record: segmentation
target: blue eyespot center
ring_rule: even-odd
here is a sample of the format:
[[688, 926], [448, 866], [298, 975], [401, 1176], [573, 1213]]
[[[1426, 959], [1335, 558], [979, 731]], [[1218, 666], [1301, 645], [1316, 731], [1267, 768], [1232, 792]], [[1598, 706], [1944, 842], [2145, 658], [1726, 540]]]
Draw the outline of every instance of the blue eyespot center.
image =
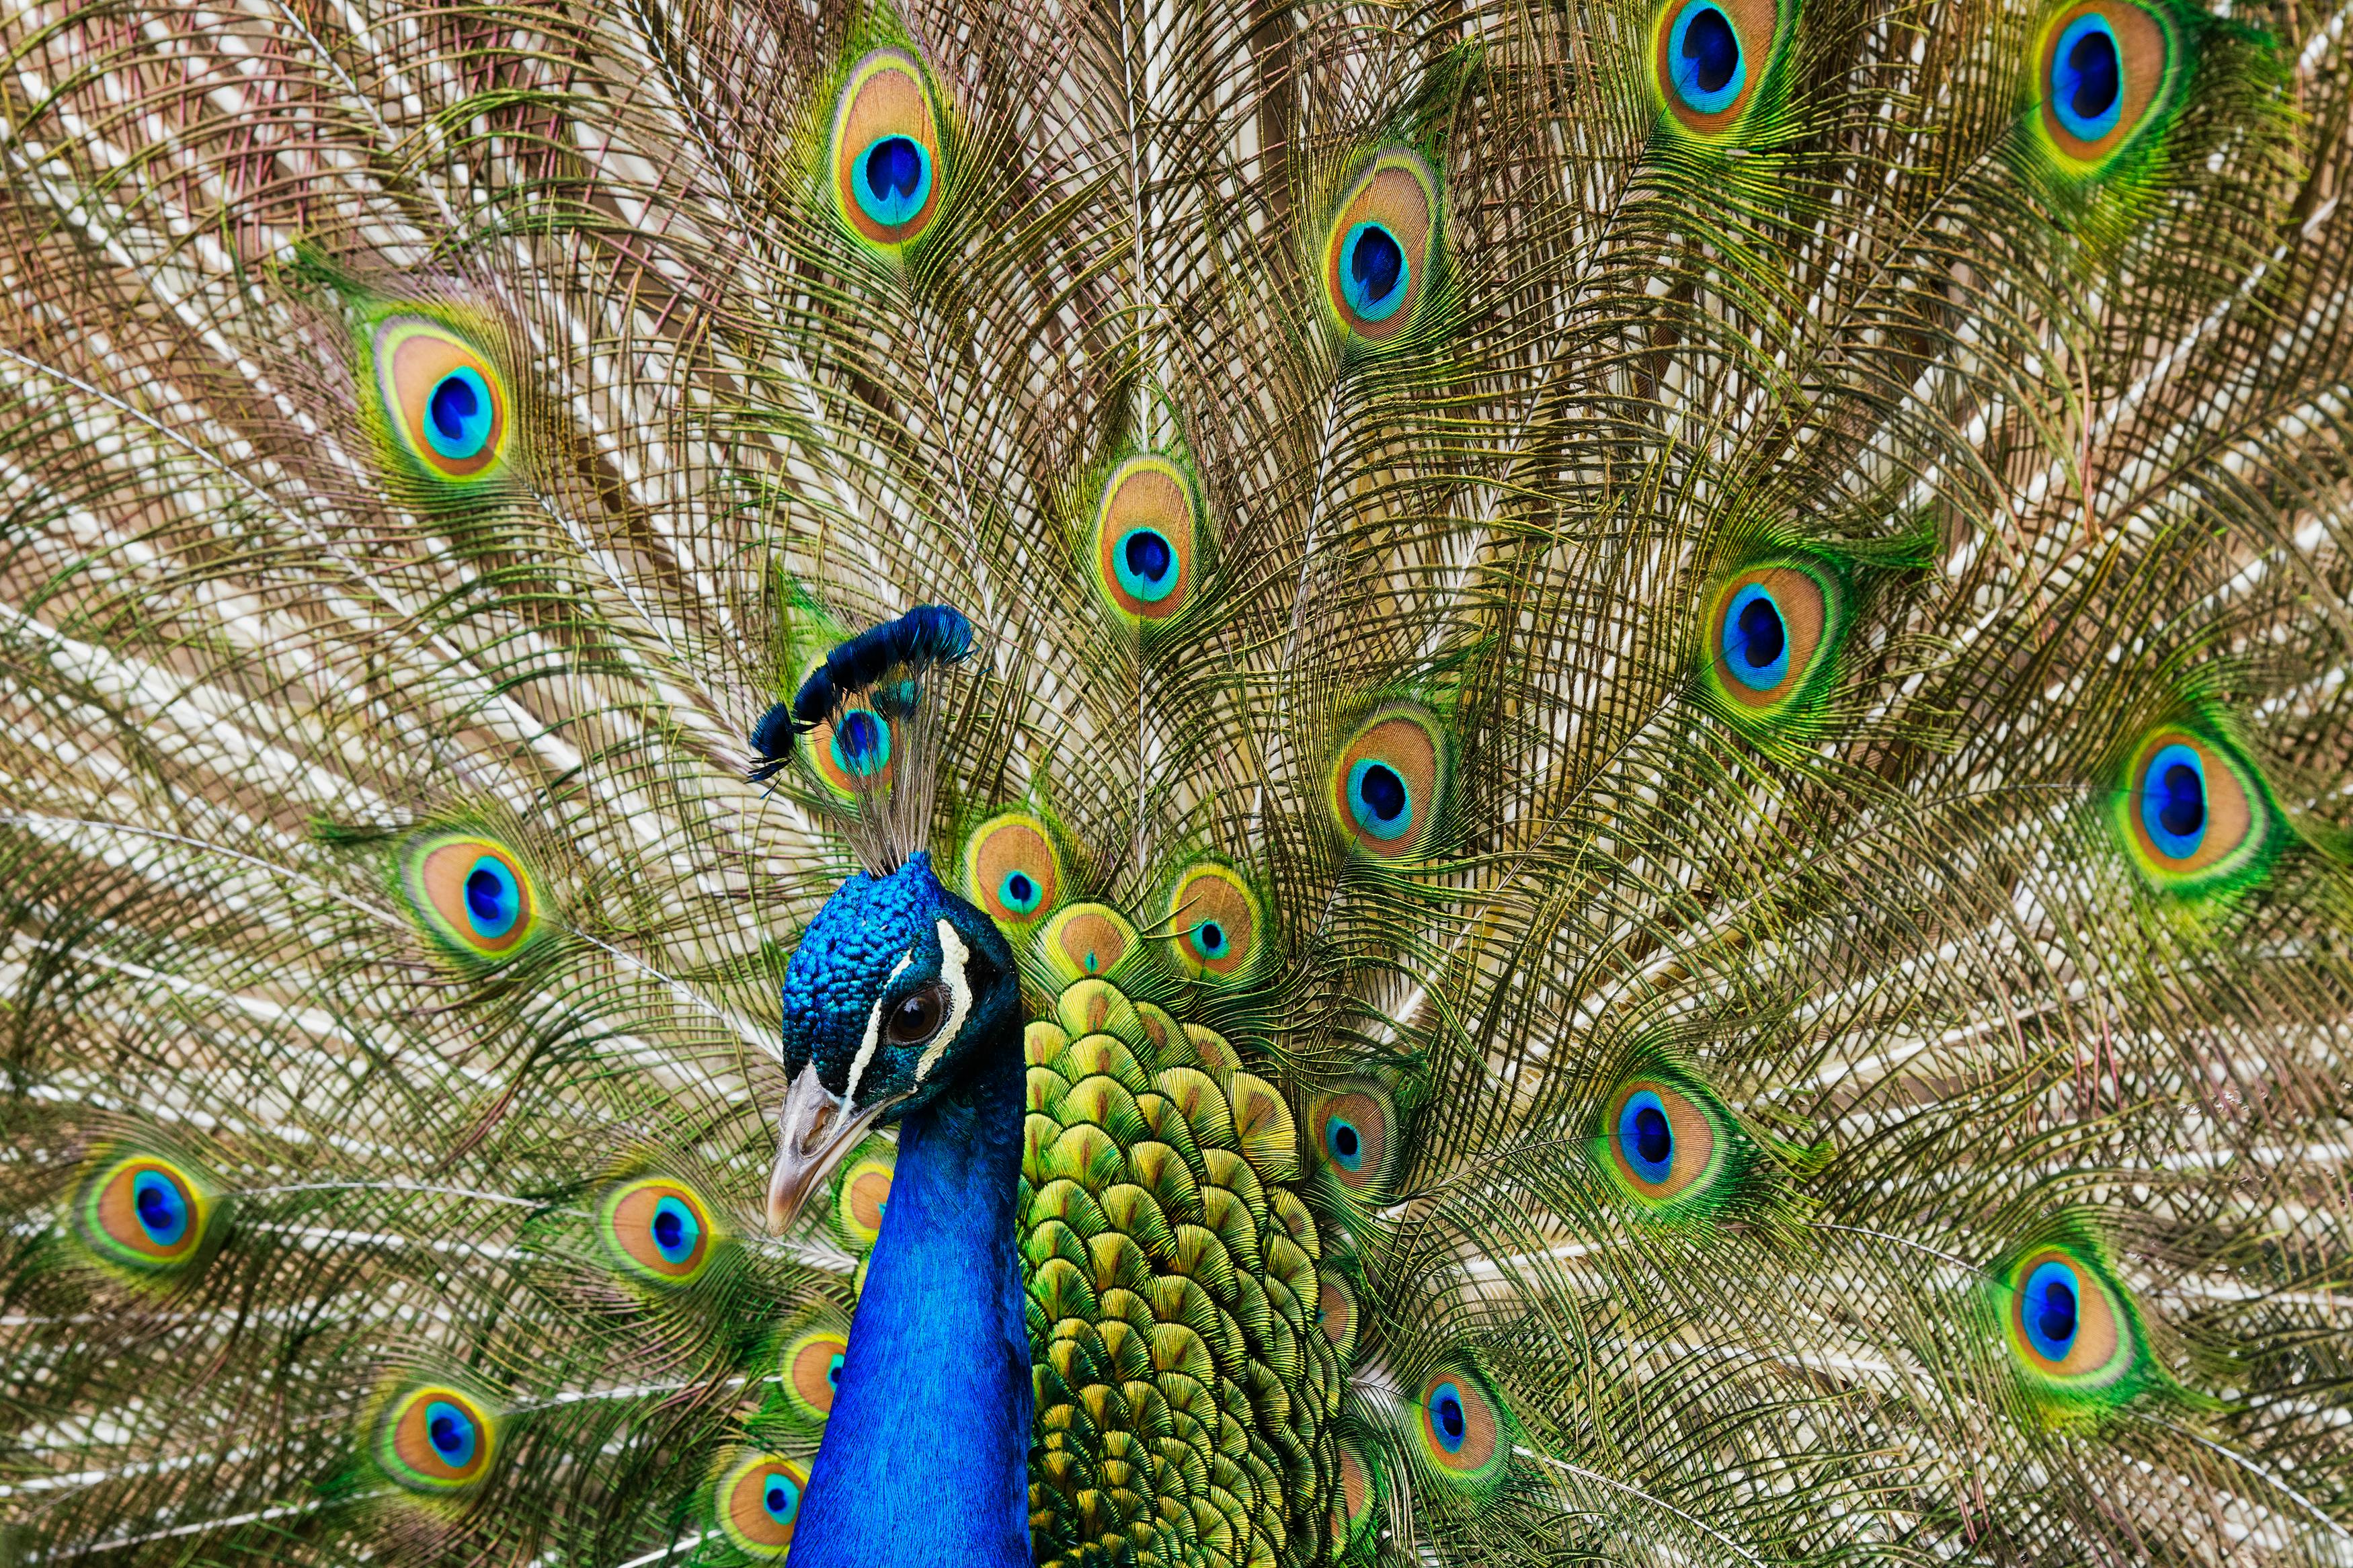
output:
[[1221, 924], [1215, 921], [1203, 921], [1194, 930], [1194, 942], [1198, 950], [1203, 956], [1213, 959], [1221, 958], [1229, 952], [1229, 942]]
[[1637, 1112], [1634, 1121], [1636, 1148], [1640, 1158], [1648, 1164], [1664, 1164], [1671, 1159], [1672, 1145], [1672, 1132], [1663, 1113], [1652, 1107], [1645, 1106]]
[[190, 1217], [186, 1200], [174, 1184], [158, 1171], [140, 1171], [133, 1178], [132, 1201], [135, 1218], [151, 1243], [162, 1247], [176, 1245], [185, 1236]]
[[1335, 1116], [1328, 1121], [1325, 1139], [1327, 1149], [1334, 1160], [1344, 1169], [1353, 1173], [1360, 1169], [1364, 1156], [1363, 1142], [1358, 1130], [1354, 1124], [1340, 1117]]
[[2097, 142], [2113, 132], [2119, 121], [2123, 99], [2122, 65], [2114, 32], [2106, 18], [2094, 12], [2078, 17], [2064, 29], [2053, 51], [2050, 96], [2060, 124], [2071, 135], [2084, 142]]
[[1690, 0], [1677, 15], [1668, 39], [1668, 62], [1673, 89], [1683, 104], [1697, 114], [1718, 114], [1734, 106], [1746, 84], [1746, 58], [1737, 32], [1725, 13], [1710, 0]]
[[2178, 742], [2162, 747], [2145, 771], [2140, 810], [2143, 826], [2158, 851], [2170, 859], [2187, 859], [2198, 853], [2205, 837], [2208, 820], [2208, 803], [2203, 763], [2195, 748]]
[[1393, 232], [1383, 223], [1369, 221], [1354, 225], [1343, 240], [1340, 259], [1342, 296], [1350, 310], [1366, 321], [1386, 321], [1401, 307], [1409, 291], [1410, 270], [1403, 247]]
[[1467, 1423], [1461, 1391], [1453, 1382], [1440, 1382], [1432, 1391], [1429, 1403], [1431, 1427], [1440, 1447], [1450, 1454], [1461, 1451], [1467, 1431]]
[[1377, 837], [1387, 840], [1401, 837], [1411, 825], [1412, 815], [1410, 792], [1402, 776], [1387, 763], [1372, 759], [1361, 759], [1352, 765], [1349, 777], [1348, 798], [1352, 816], [1360, 826]]
[[780, 1524], [791, 1524], [797, 1513], [800, 1492], [786, 1477], [772, 1474], [767, 1479], [763, 1494], [763, 1507], [771, 1519]]
[[1036, 910], [1042, 899], [1042, 889], [1034, 879], [1023, 871], [1016, 870], [1008, 873], [1001, 880], [997, 897], [1003, 906], [1018, 914], [1029, 914]]
[[665, 1261], [673, 1265], [682, 1264], [691, 1259], [701, 1238], [702, 1227], [692, 1210], [676, 1196], [665, 1196], [657, 1204], [650, 1229], [657, 1250]]
[[428, 1405], [426, 1422], [427, 1436], [438, 1458], [452, 1469], [463, 1469], [473, 1459], [477, 1447], [477, 1432], [474, 1421], [465, 1413], [448, 1402], [437, 1400]]
[[858, 159], [859, 176], [850, 183], [860, 209], [878, 225], [896, 227], [915, 218], [927, 203], [933, 182], [932, 160], [925, 147], [909, 136], [894, 134], [876, 139]]
[[837, 1352], [830, 1357], [827, 1375], [828, 1385], [838, 1391], [839, 1376], [845, 1359], [842, 1353]]
[[1695, 13], [1685, 30], [1679, 54], [1689, 63], [1686, 78], [1703, 94], [1720, 93], [1741, 61], [1737, 37], [1722, 12], [1712, 7]]
[[1127, 532], [1121, 540], [1113, 561], [1121, 587], [1133, 597], [1151, 604], [1166, 598], [1176, 588], [1180, 575], [1177, 554], [1171, 542], [1157, 530], [1141, 526]]
[[1767, 668], [1778, 660], [1786, 646], [1786, 636], [1780, 616], [1769, 598], [1760, 598], [1750, 601], [1742, 612], [1738, 625], [1742, 643], [1741, 658], [1750, 668]]
[[1736, 591], [1725, 609], [1720, 639], [1722, 660], [1734, 678], [1749, 689], [1767, 693], [1780, 686], [1789, 677], [1789, 644], [1786, 620], [1771, 594], [1762, 584], [1751, 584]]
[[494, 420], [494, 406], [489, 386], [478, 371], [462, 365], [442, 376], [429, 392], [423, 432], [429, 446], [440, 457], [459, 462], [480, 456], [490, 438]]
[[855, 777], [868, 777], [879, 773], [890, 762], [891, 740], [888, 723], [866, 708], [849, 710], [836, 725], [830, 742], [833, 761], [843, 773]]
[[464, 886], [465, 906], [469, 923], [480, 939], [494, 941], [510, 933], [520, 915], [522, 907], [521, 889], [512, 872], [494, 856], [484, 855], [477, 858], [468, 873]]
[[2025, 1286], [2022, 1318], [2027, 1339], [2038, 1355], [2051, 1362], [2065, 1362], [2080, 1327], [2081, 1282], [2071, 1266], [2053, 1258], [2034, 1268]]
[[1626, 1163], [1638, 1180], [1653, 1186], [1666, 1182], [1673, 1172], [1674, 1139], [1672, 1122], [1657, 1092], [1644, 1089], [1630, 1096], [1620, 1111], [1618, 1132]]

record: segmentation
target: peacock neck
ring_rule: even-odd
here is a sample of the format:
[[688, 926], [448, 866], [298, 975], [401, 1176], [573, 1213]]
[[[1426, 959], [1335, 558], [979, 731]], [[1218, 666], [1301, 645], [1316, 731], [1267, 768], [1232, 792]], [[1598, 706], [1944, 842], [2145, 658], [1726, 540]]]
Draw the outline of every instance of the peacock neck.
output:
[[883, 1568], [899, 1564], [964, 1568], [1027, 1568], [1030, 1562], [1027, 1470], [1033, 1395], [1014, 1213], [1021, 1155], [1025, 1072], [1018, 1025], [1006, 1039], [976, 1042], [980, 1063], [970, 1080], [903, 1121], [890, 1196], [852, 1325], [831, 1412], [794, 1535], [793, 1568]]

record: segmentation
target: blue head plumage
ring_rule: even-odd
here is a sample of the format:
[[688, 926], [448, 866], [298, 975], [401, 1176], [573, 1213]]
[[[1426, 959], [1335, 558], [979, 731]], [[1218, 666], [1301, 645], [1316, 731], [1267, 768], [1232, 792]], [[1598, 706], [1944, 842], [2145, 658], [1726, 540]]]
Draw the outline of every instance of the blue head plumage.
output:
[[782, 1228], [822, 1176], [871, 1125], [918, 1111], [961, 1081], [980, 1046], [1003, 1039], [1019, 1001], [1019, 976], [1011, 951], [987, 915], [940, 884], [924, 852], [887, 876], [854, 875], [832, 895], [803, 936], [788, 965], [783, 986], [784, 1066], [793, 1080], [780, 1116], [780, 1150], [770, 1194], [771, 1225]]

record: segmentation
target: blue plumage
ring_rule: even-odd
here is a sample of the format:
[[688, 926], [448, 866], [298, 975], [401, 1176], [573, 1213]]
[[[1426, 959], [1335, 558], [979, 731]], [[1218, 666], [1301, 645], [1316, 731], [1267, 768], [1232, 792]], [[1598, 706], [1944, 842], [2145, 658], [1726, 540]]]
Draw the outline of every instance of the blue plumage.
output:
[[942, 887], [921, 852], [890, 876], [855, 875], [829, 899], [796, 949], [783, 984], [785, 1064], [795, 1081], [785, 1104], [772, 1207], [787, 1215], [807, 1194], [808, 1179], [878, 1120], [897, 1119], [902, 1126], [896, 1176], [840, 1371], [827, 1434], [795, 1527], [793, 1558], [800, 1564], [944, 1563], [954, 1568], [1015, 1568], [1030, 1561], [1026, 1478], [1032, 1397], [1014, 1212], [1020, 1171], [1025, 1086], [1018, 973], [1009, 950], [987, 916]]

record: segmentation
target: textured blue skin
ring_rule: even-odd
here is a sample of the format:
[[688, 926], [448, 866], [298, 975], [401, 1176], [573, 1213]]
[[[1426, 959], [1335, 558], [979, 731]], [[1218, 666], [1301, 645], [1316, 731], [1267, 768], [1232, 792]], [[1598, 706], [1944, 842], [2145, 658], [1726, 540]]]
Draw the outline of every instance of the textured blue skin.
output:
[[[892, 968], [912, 950], [915, 956], [888, 993], [901, 995], [939, 973], [936, 921], [945, 919], [997, 974], [920, 1095], [902, 1111], [896, 1173], [837, 1383], [836, 1397], [794, 1531], [793, 1568], [1027, 1568], [1031, 1562], [1026, 1476], [1033, 1400], [1015, 1216], [1025, 1101], [1018, 980], [1009, 952], [985, 915], [942, 889], [921, 855], [889, 879], [854, 878], [832, 897], [797, 950], [785, 979], [786, 1069], [817, 1059], [821, 1079], [839, 1092]], [[861, 1103], [907, 1086], [918, 1051], [879, 1052], [860, 1085]]]

